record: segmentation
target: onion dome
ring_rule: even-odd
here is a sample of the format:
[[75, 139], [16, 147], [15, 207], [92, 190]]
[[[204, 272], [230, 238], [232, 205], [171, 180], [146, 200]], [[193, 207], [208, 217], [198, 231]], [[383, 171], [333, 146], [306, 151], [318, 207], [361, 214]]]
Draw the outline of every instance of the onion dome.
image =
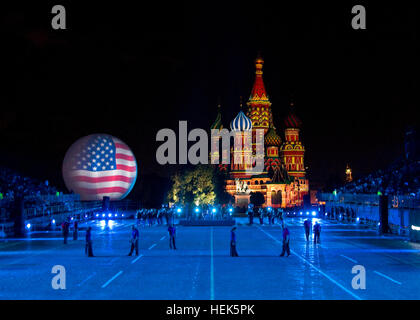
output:
[[[288, 115], [284, 120], [285, 127], [288, 128], [300, 128], [302, 124], [301, 120], [295, 114], [293, 109], [291, 109], [291, 110]], [[291, 103], [292, 108], [293, 106], [293, 103]]]
[[276, 133], [276, 131], [272, 126], [268, 131], [266, 135], [265, 134], [265, 139], [264, 139], [266, 147], [267, 146], [274, 146], [278, 147], [280, 146], [282, 141], [281, 140], [280, 136]]
[[250, 119], [245, 115], [243, 111], [240, 111], [236, 117], [231, 121], [230, 126], [232, 131], [250, 131], [252, 128], [252, 123]]
[[220, 130], [223, 129], [222, 120], [221, 120], [220, 103], [218, 106], [218, 113], [216, 118], [214, 122], [211, 126], [210, 129], [216, 129]]

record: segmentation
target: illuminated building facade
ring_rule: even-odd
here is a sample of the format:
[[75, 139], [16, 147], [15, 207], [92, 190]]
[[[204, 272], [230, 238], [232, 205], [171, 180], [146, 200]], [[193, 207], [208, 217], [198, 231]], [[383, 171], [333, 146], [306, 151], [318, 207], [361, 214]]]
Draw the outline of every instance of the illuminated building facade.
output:
[[[220, 164], [219, 168], [227, 173], [226, 186], [226, 191], [235, 197], [235, 205], [242, 207], [248, 205], [251, 192], [261, 192], [266, 200], [264, 206], [275, 207], [290, 207], [302, 205], [304, 195], [309, 194], [309, 183], [306, 177], [304, 162], [304, 156], [305, 150], [299, 136], [301, 128], [301, 122], [294, 112], [292, 103], [292, 109], [284, 122], [284, 141], [278, 134], [274, 124], [270, 101], [263, 82], [263, 59], [259, 57], [255, 61], [256, 71], [255, 80], [247, 106], [246, 114], [242, 109], [231, 122], [230, 128], [236, 142], [243, 142], [248, 136], [252, 136], [252, 144], [250, 148], [239, 148], [231, 147], [230, 154], [222, 154], [222, 160], [230, 156], [230, 164]], [[256, 150], [265, 150], [261, 155], [265, 170], [251, 175], [247, 170], [250, 163], [249, 158], [256, 155]], [[220, 108], [217, 117], [210, 129], [223, 129]], [[216, 145], [220, 142], [216, 137], [211, 143]], [[264, 141], [264, 146], [258, 145], [259, 141]], [[257, 138], [257, 134], [265, 136]]]
[[352, 171], [348, 164], [347, 163], [345, 174], [346, 172], [346, 183], [349, 183], [353, 181], [352, 175]]

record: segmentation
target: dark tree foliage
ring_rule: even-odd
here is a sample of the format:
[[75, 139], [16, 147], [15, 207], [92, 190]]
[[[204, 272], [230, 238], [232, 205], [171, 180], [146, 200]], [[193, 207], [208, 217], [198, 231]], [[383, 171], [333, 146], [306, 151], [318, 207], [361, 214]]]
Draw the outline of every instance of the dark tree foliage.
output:
[[261, 192], [251, 192], [250, 197], [250, 202], [256, 207], [258, 207], [264, 204], [265, 201], [264, 196]]

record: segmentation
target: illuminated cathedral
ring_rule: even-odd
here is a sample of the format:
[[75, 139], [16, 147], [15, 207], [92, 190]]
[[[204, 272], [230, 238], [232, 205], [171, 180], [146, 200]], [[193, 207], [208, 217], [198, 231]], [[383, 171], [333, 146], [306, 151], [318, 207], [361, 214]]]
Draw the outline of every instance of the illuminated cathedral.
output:
[[[301, 120], [295, 115], [293, 103], [291, 103], [289, 115], [284, 119], [284, 140], [278, 133], [274, 125], [271, 104], [264, 85], [262, 71], [264, 62], [262, 58], [258, 57], [255, 62], [256, 70], [255, 80], [245, 112], [241, 109], [237, 115], [230, 123], [230, 128], [235, 140], [242, 141], [251, 136], [252, 145], [248, 148], [242, 148], [231, 147], [229, 156], [228, 151], [221, 155], [223, 160], [230, 156], [230, 164], [220, 164], [218, 168], [227, 174], [226, 185], [226, 191], [234, 197], [236, 206], [245, 207], [250, 203], [250, 192], [259, 192], [263, 194], [265, 199], [264, 207], [285, 207], [302, 206], [303, 198], [309, 191], [309, 183], [305, 173], [304, 158], [305, 150], [299, 136], [302, 125]], [[259, 160], [264, 162], [264, 171], [250, 174], [248, 170], [251, 162], [249, 158], [257, 154], [256, 150], [261, 150], [265, 151], [260, 155], [265, 158]], [[223, 128], [219, 106], [217, 117], [210, 129], [219, 129]], [[218, 138], [214, 138], [212, 144], [218, 144]], [[264, 141], [264, 145], [258, 145], [259, 141]], [[257, 134], [264, 134], [264, 137], [257, 137]], [[217, 150], [215, 155], [219, 157]]]

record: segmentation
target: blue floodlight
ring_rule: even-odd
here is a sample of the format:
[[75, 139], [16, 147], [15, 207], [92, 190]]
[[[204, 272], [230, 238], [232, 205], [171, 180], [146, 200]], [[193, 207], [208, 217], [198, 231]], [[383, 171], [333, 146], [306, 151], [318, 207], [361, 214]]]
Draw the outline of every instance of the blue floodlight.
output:
[[122, 214], [122, 218], [123, 217], [126, 215]]
[[102, 214], [102, 217], [105, 217], [105, 214]]
[[109, 212], [108, 217], [112, 217], [112, 214], [110, 213]]
[[309, 212], [306, 212], [306, 215], [309, 215]]
[[179, 207], [177, 210], [177, 213], [181, 213], [182, 211], [181, 207], [180, 209]]
[[229, 208], [229, 212], [233, 213], [231, 212], [233, 212], [233, 208]]
[[96, 214], [96, 217], [99, 217], [99, 214]]
[[75, 220], [74, 219], [74, 217], [71, 217], [71, 221]]
[[116, 217], [119, 215], [117, 214], [113, 215]]
[[300, 212], [300, 215], [303, 215], [303, 212]]
[[216, 211], [216, 208], [213, 208], [212, 211], [214, 213], [216, 213], [217, 209]]
[[31, 228], [31, 224], [29, 223], [26, 224], [26, 229], [30, 230], [29, 229]]
[[356, 221], [359, 222], [360, 220], [359, 216], [358, 218], [357, 216]]
[[196, 214], [197, 213], [201, 210], [197, 207], [195, 209]]
[[269, 212], [270, 211], [273, 209], [270, 207], [267, 208]]
[[316, 216], [316, 211], [313, 211], [312, 214], [312, 216]]
[[56, 222], [54, 218], [52, 221], [52, 224], [55, 224]]

